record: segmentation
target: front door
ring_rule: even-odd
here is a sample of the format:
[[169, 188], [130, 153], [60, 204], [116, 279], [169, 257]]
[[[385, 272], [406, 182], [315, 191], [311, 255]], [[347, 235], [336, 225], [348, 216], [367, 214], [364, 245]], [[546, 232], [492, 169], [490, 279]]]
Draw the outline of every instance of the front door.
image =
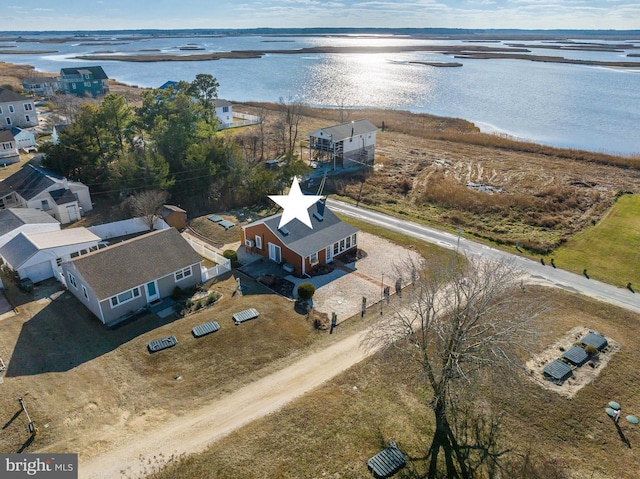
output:
[[331, 263], [333, 260], [333, 248], [334, 247], [330, 246], [326, 248], [326, 263]]
[[157, 287], [157, 285], [155, 281], [154, 281], [147, 283], [146, 287], [147, 295], [147, 301], [150, 302], [155, 301], [153, 300], [159, 299], [159, 293]]
[[281, 253], [281, 249], [279, 246], [272, 243], [269, 243], [269, 259], [277, 263], [281, 263], [282, 262]]

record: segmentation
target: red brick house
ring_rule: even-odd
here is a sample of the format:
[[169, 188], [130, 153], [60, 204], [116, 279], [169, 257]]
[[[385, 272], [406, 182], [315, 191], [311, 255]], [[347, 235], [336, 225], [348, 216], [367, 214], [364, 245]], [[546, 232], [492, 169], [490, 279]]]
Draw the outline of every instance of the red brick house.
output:
[[337, 258], [357, 249], [357, 229], [342, 221], [320, 201], [308, 209], [312, 225], [311, 229], [296, 218], [279, 229], [279, 225], [281, 214], [274, 215], [254, 222], [242, 227], [241, 240], [245, 248], [279, 264], [287, 263], [291, 265], [296, 275], [303, 276], [320, 265], [330, 263]]

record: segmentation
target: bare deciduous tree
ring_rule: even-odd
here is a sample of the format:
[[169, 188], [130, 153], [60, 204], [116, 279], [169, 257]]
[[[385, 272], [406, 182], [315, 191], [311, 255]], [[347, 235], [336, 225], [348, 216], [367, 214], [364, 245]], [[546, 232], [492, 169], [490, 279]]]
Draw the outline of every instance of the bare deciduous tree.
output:
[[429, 479], [439, 477], [443, 459], [447, 477], [468, 479], [474, 476], [468, 460], [468, 445], [459, 443], [454, 433], [448, 414], [456, 414], [456, 395], [451, 393], [460, 382], [472, 383], [489, 374], [512, 370], [521, 364], [519, 353], [533, 333], [530, 322], [546, 309], [537, 299], [529, 296], [521, 288], [522, 274], [510, 261], [492, 262], [467, 258], [445, 266], [432, 262], [402, 264], [402, 270], [411, 274], [413, 285], [405, 289], [401, 304], [390, 320], [375, 330], [367, 340], [372, 343], [398, 347], [420, 365], [424, 379], [431, 389], [430, 405], [435, 417], [435, 432], [426, 459], [426, 474]]
[[282, 122], [278, 125], [282, 130], [283, 145], [284, 149], [283, 153], [287, 151], [293, 151], [296, 145], [298, 134], [299, 125], [302, 119], [304, 112], [304, 105], [298, 101], [292, 101], [286, 102], [281, 96], [279, 103], [281, 107], [283, 114]]
[[150, 230], [154, 230], [154, 221], [159, 214], [169, 195], [166, 191], [156, 190], [146, 190], [129, 197], [126, 202], [132, 214], [141, 218], [149, 228]]

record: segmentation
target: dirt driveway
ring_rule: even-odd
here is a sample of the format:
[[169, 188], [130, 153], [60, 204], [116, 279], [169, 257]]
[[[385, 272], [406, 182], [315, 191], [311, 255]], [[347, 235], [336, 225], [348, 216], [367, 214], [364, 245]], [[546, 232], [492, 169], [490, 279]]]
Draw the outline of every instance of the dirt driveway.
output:
[[332, 273], [307, 279], [302, 279], [287, 275], [286, 279], [298, 285], [303, 282], [310, 282], [317, 288], [313, 300], [315, 309], [330, 316], [335, 311], [339, 323], [361, 312], [362, 296], [366, 297], [368, 308], [380, 301], [383, 291], [382, 281], [385, 286], [389, 286], [391, 294], [395, 294], [395, 288], [396, 280], [401, 277], [405, 287], [410, 276], [402, 264], [410, 259], [417, 261], [420, 256], [416, 252], [376, 236], [363, 232], [358, 232], [358, 246], [368, 255], [354, 263], [349, 263], [342, 268], [338, 266]]

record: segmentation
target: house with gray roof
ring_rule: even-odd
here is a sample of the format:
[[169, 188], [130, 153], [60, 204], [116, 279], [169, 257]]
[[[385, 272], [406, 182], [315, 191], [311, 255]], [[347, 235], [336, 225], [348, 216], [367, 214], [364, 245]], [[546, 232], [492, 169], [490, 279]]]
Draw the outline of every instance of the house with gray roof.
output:
[[63, 178], [49, 171], [30, 164], [27, 164], [17, 172], [0, 182], [0, 209], [9, 208], [31, 208], [41, 210], [49, 214], [63, 224], [67, 224], [79, 220], [84, 213], [92, 209], [92, 204], [89, 189], [86, 185]]
[[52, 96], [59, 88], [57, 79], [53, 77], [29, 77], [21, 80], [23, 90], [28, 93], [38, 96]]
[[26, 232], [21, 232], [0, 248], [0, 256], [11, 268], [17, 272], [20, 278], [29, 278], [35, 283], [54, 277], [60, 281], [62, 271], [61, 266], [64, 261], [89, 252], [98, 249], [101, 238], [85, 228], [69, 228], [64, 230], [32, 233]]
[[20, 161], [19, 153], [17, 147], [17, 143], [13, 135], [10, 130], [0, 130], [0, 165], [6, 165], [16, 163]]
[[279, 264], [287, 264], [298, 277], [306, 275], [319, 266], [324, 264], [331, 263], [334, 259], [355, 251], [357, 247], [358, 229], [342, 221], [325, 206], [324, 202], [320, 201], [308, 209], [312, 229], [297, 219], [292, 220], [281, 228], [278, 228], [282, 213], [253, 222], [242, 227], [242, 244], [249, 250]]
[[60, 231], [60, 224], [56, 219], [44, 212], [39, 210], [28, 208], [8, 208], [0, 211], [0, 248], [20, 233], [35, 233], [55, 231]]
[[9, 129], [14, 126], [24, 128], [33, 127], [38, 125], [38, 119], [33, 99], [20, 94], [8, 89], [0, 87], [0, 129]]
[[203, 260], [186, 241], [174, 227], [148, 233], [129, 240], [114, 244], [94, 252], [66, 261], [62, 266], [68, 289], [75, 296], [103, 323], [109, 325], [131, 315], [157, 300], [171, 295], [176, 285], [185, 290], [201, 282], [201, 265]]
[[68, 94], [72, 94], [80, 96], [91, 96], [95, 97], [109, 93], [109, 88], [108, 77], [101, 66], [89, 66], [87, 67], [76, 67], [62, 68], [58, 80], [58, 85], [61, 90]]
[[361, 119], [328, 127], [321, 128], [308, 134], [309, 142], [310, 162], [318, 164], [335, 172], [346, 169], [359, 169], [373, 166], [375, 159], [376, 135], [378, 128], [365, 119]]
[[9, 130], [11, 133], [16, 143], [16, 147], [25, 151], [35, 151], [36, 147], [36, 142], [35, 135], [30, 131], [16, 127], [14, 127]]

